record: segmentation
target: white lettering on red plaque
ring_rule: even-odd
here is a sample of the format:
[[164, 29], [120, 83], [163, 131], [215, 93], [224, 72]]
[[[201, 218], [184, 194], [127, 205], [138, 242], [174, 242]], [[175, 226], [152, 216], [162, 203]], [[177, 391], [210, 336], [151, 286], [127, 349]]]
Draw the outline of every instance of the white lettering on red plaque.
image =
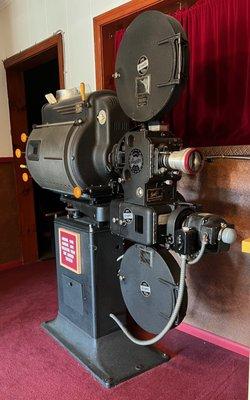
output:
[[63, 228], [59, 228], [59, 249], [60, 261], [60, 265], [78, 274], [82, 273], [81, 272], [81, 264], [80, 243], [80, 234], [75, 232], [70, 231]]

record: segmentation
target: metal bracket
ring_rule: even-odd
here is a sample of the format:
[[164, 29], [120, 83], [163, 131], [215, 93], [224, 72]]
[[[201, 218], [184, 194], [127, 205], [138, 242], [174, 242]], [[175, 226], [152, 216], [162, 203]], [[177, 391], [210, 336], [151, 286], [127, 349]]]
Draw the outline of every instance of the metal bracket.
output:
[[168, 82], [165, 82], [157, 84], [158, 89], [159, 88], [176, 84], [179, 84], [182, 77], [182, 69], [183, 65], [182, 60], [182, 47], [186, 45], [187, 43], [183, 38], [181, 34], [182, 33], [178, 33], [174, 35], [166, 38], [158, 42], [158, 45], [169, 44], [171, 45], [174, 57], [173, 57], [175, 62], [176, 68], [173, 69], [171, 78], [170, 78]]

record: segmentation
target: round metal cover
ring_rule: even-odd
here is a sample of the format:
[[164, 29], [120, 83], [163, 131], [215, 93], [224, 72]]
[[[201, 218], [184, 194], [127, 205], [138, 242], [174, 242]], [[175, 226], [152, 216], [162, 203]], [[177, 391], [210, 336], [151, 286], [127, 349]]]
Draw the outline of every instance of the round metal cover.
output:
[[[120, 270], [121, 281], [121, 289], [124, 300], [129, 312], [138, 325], [139, 325], [145, 330], [152, 333], [157, 334], [164, 328], [170, 317], [176, 302], [176, 298], [178, 293], [178, 286], [180, 270], [178, 264], [171, 254], [163, 248], [153, 248], [135, 244], [126, 251], [123, 257]], [[180, 323], [185, 316], [187, 304], [187, 294], [185, 288], [185, 293], [179, 314], [178, 323]]]
[[172, 17], [157, 11], [148, 11], [141, 14], [130, 24], [125, 33], [119, 48], [116, 60], [115, 73], [116, 91], [121, 106], [126, 114], [135, 121], [143, 122], [148, 121], [157, 116], [160, 117], [161, 111], [169, 111], [177, 99], [181, 88], [185, 80], [187, 73], [187, 64], [188, 52], [186, 35], [178, 21]]

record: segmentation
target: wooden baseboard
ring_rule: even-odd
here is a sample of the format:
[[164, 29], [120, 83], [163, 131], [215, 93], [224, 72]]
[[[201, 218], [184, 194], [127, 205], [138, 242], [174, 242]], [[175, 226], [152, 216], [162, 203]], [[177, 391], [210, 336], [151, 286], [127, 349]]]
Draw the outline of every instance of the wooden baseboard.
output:
[[250, 353], [250, 349], [246, 346], [215, 334], [185, 323], [181, 323], [176, 329], [193, 336], [218, 346], [246, 357], [249, 357]]
[[23, 264], [21, 260], [11, 260], [13, 261], [8, 261], [10, 262], [0, 264], [0, 271], [8, 270], [14, 268], [24, 265]]
[[0, 157], [0, 161], [1, 165], [3, 163], [11, 163], [15, 160], [14, 159], [13, 157]]

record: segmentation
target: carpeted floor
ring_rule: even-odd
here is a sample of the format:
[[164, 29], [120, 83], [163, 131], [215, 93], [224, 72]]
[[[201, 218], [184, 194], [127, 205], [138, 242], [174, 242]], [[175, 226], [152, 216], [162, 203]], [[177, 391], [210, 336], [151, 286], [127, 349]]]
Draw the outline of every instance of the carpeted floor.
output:
[[174, 355], [171, 361], [126, 382], [112, 389], [105, 389], [92, 378], [90, 374], [72, 358], [39, 327], [41, 322], [53, 318], [56, 314], [57, 309], [55, 271], [54, 263], [50, 261], [0, 273], [0, 400], [47, 400], [51, 399], [60, 400], [107, 400], [147, 400], [152, 399], [163, 400], [247, 400], [248, 359], [192, 337], [176, 330], [170, 332], [164, 342], [167, 351]]

